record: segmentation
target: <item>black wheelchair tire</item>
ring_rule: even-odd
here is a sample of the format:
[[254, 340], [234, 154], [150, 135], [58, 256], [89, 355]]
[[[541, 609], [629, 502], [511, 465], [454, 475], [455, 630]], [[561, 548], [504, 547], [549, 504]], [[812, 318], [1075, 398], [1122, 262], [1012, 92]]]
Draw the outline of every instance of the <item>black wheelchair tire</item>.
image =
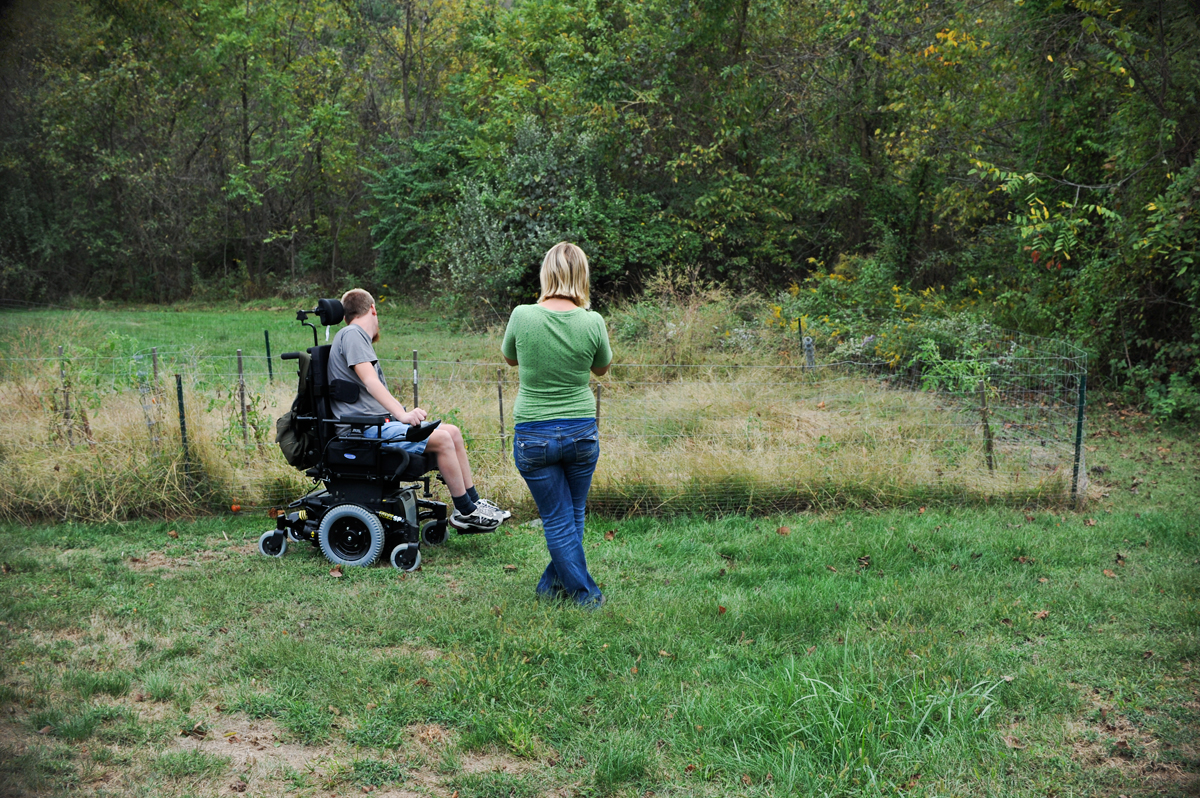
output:
[[258, 547], [260, 554], [268, 557], [277, 558], [281, 558], [286, 554], [288, 541], [286, 536], [282, 534], [277, 530], [271, 530], [264, 533], [259, 539]]
[[394, 547], [390, 556], [390, 561], [394, 568], [407, 572], [413, 572], [420, 568], [421, 560], [421, 556], [419, 548], [416, 544], [402, 543]]
[[318, 539], [321, 550], [328, 560], [334, 564], [352, 567], [360, 567], [372, 565], [378, 560], [384, 544], [384, 532], [382, 523], [376, 515], [365, 508], [352, 504], [342, 504], [332, 508], [323, 516], [318, 533]]
[[420, 539], [423, 545], [440, 546], [445, 544], [448, 538], [448, 530], [446, 524], [435, 519], [429, 519], [422, 522], [420, 526]]

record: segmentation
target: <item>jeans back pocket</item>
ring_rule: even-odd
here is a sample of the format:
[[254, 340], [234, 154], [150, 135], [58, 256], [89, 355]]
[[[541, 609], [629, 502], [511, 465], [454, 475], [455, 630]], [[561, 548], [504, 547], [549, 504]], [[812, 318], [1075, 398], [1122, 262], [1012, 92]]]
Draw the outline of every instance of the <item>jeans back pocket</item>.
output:
[[514, 440], [514, 461], [519, 471], [528, 471], [547, 466], [549, 444], [546, 440], [530, 439], [523, 439], [519, 437]]

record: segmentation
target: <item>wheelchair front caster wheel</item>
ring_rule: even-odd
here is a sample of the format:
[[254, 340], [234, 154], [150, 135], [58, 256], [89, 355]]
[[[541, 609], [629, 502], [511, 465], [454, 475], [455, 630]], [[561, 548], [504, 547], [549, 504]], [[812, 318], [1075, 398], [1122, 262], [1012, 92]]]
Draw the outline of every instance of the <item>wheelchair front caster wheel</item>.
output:
[[445, 522], [440, 522], [435, 519], [430, 519], [421, 523], [420, 528], [420, 539], [423, 544], [433, 546], [439, 546], [444, 545], [448, 537], [448, 530]]
[[260, 538], [258, 545], [259, 552], [265, 556], [278, 558], [283, 556], [286, 552], [287, 548], [287, 539], [285, 535], [277, 530], [272, 530], [264, 533]]
[[402, 543], [396, 546], [393, 550], [390, 557], [393, 567], [408, 572], [416, 571], [420, 567], [421, 559], [419, 548], [416, 544]]

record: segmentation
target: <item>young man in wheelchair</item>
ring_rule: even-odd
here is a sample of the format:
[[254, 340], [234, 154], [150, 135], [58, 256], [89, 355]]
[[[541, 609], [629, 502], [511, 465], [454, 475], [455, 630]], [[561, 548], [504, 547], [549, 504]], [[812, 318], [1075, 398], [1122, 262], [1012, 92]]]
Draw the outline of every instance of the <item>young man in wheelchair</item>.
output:
[[405, 439], [410, 425], [418, 425], [426, 419], [426, 412], [419, 407], [409, 411], [388, 391], [373, 345], [379, 338], [379, 321], [373, 297], [363, 289], [351, 289], [341, 298], [346, 324], [333, 338], [327, 367], [329, 380], [343, 380], [356, 383], [361, 387], [358, 400], [352, 403], [333, 400], [332, 411], [339, 417], [349, 414], [387, 416], [390, 420], [380, 428], [369, 428], [364, 434], [373, 437], [379, 434], [386, 448], [401, 449], [413, 454], [432, 453], [454, 503], [454, 510], [449, 523], [457, 529], [474, 532], [493, 530], [511, 514], [490, 501], [479, 496], [474, 484], [461, 433], [457, 426], [441, 424], [423, 441], [410, 441]]

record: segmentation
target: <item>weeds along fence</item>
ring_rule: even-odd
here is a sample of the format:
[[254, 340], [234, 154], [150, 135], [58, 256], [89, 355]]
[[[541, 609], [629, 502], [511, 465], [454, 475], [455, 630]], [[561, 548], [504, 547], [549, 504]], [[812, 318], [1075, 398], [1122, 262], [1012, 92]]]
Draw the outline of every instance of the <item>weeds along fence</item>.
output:
[[[931, 344], [905, 369], [862, 358], [826, 362], [810, 349], [804, 364], [617, 364], [594, 384], [603, 450], [590, 497], [590, 509], [606, 514], [759, 513], [843, 505], [872, 506], [934, 502], [1064, 506], [1082, 501], [1087, 490], [1083, 440], [1087, 356], [1070, 343], [1005, 332], [953, 359]], [[287, 465], [274, 442], [274, 420], [289, 409], [296, 388], [295, 363], [160, 349], [119, 357], [73, 357], [68, 346], [59, 357], [0, 360], [0, 397], [9, 411], [0, 418], [0, 456], [9, 478], [0, 483], [0, 515], [7, 518], [115, 518], [200, 512], [232, 504], [247, 508], [284, 504], [312, 487], [304, 476]], [[537, 512], [510, 458], [517, 371], [488, 363], [382, 361], [393, 393], [462, 428], [476, 478], [486, 494], [531, 516]]]

